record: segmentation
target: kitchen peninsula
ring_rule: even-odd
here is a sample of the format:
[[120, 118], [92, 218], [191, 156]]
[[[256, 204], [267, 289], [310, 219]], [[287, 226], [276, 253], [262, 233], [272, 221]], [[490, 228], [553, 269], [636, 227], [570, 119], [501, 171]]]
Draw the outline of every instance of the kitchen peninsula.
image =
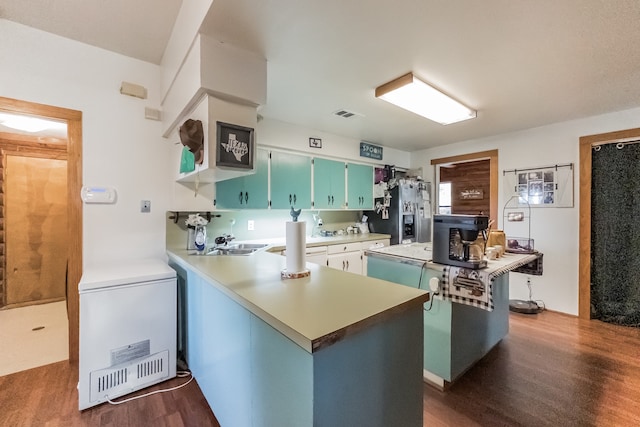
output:
[[509, 272], [514, 270], [538, 259], [540, 254], [513, 254], [507, 253], [499, 259], [488, 261], [488, 266], [481, 272], [488, 278], [491, 300], [486, 309], [467, 303], [456, 302], [456, 298], [443, 298], [442, 293], [448, 288], [450, 267], [432, 262], [431, 243], [414, 243], [367, 250], [368, 260], [367, 276], [391, 281], [411, 287], [429, 289], [431, 284], [437, 287], [437, 294], [425, 305], [424, 318], [424, 379], [441, 389], [458, 378], [485, 355], [501, 340], [507, 335], [509, 328]]
[[176, 270], [183, 289], [185, 348], [187, 363], [220, 423], [225, 426], [263, 425], [268, 426], [386, 426], [391, 425], [422, 426], [422, 367], [423, 303], [428, 300], [427, 292], [309, 263], [310, 277], [284, 280], [279, 276], [287, 261], [282, 256], [262, 251], [246, 256], [199, 256], [178, 247], [167, 247], [170, 264]]

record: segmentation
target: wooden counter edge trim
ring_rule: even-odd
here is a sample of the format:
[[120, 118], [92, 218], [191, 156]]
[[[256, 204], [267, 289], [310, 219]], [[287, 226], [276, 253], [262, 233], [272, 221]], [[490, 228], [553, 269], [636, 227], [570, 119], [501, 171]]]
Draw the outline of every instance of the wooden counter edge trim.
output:
[[411, 299], [384, 311], [364, 319], [312, 341], [312, 353], [334, 344], [346, 338], [363, 330], [385, 321], [393, 317], [398, 314], [415, 307], [419, 307], [422, 309], [423, 304], [429, 301], [430, 294], [426, 292], [422, 295]]

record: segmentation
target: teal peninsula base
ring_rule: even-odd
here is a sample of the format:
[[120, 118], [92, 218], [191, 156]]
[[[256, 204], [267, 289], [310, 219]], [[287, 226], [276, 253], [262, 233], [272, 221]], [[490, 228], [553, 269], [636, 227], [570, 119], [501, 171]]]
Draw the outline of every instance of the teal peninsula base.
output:
[[[220, 424], [226, 427], [241, 426], [308, 427], [317, 426], [423, 426], [422, 359], [423, 323], [422, 305], [428, 294], [375, 279], [308, 264], [312, 275], [307, 279], [281, 280], [279, 274], [284, 265], [283, 257], [266, 253], [253, 257], [206, 257], [180, 256], [169, 252], [170, 265], [177, 271], [182, 304], [184, 353], [189, 367]], [[330, 333], [323, 332], [324, 325], [343, 317], [361, 320], [348, 320], [344, 328], [329, 327]], [[388, 309], [367, 311], [366, 307], [390, 304]]]
[[[484, 356], [509, 333], [509, 274], [506, 272], [493, 280], [493, 301], [494, 309], [490, 311], [432, 296], [431, 300], [425, 304], [423, 349], [424, 359], [424, 379], [441, 389], [458, 378]], [[390, 249], [384, 248], [377, 252], [373, 250], [367, 251], [367, 276], [373, 277], [416, 288], [429, 289], [429, 282], [431, 278], [443, 279], [443, 265], [431, 263], [430, 244], [414, 244], [405, 248], [407, 256], [389, 255]], [[524, 256], [510, 255], [515, 265], [520, 265]], [[400, 254], [402, 249], [400, 244], [396, 250]]]

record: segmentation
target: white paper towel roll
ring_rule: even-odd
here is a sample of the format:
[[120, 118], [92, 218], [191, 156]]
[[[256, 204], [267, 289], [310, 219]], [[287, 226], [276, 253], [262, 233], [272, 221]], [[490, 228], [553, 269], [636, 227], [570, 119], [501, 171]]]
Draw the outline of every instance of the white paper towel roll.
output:
[[286, 223], [286, 269], [288, 273], [296, 273], [304, 271], [306, 265], [305, 261], [306, 243], [306, 223], [290, 221]]

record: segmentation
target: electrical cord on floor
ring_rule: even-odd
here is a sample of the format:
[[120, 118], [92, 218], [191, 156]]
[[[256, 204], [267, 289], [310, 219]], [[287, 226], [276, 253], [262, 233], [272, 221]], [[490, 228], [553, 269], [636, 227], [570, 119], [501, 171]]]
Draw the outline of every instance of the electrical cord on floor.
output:
[[421, 267], [419, 279], [418, 284], [418, 289], [422, 289], [421, 284], [422, 284], [423, 274], [426, 269], [427, 265], [427, 264], [426, 260]]
[[[422, 289], [421, 283], [422, 284], [423, 275], [427, 268], [427, 262], [425, 261], [421, 267], [419, 279], [418, 284], [418, 289]], [[434, 298], [432, 297], [439, 294], [439, 292], [437, 292], [433, 293], [429, 291], [430, 295], [430, 304], [428, 309], [423, 307], [424, 312], [425, 311], [430, 311], [432, 307]]]
[[528, 276], [527, 278], [527, 282], [526, 284], [528, 288], [529, 293], [529, 297], [528, 302], [536, 304], [537, 307], [542, 310], [546, 310], [546, 306], [543, 300], [533, 300], [532, 297], [532, 287], [531, 280]]
[[543, 300], [534, 300], [536, 301], [531, 301], [533, 302], [541, 309], [544, 311], [545, 309], [546, 311], [546, 306]]
[[430, 295], [430, 304], [428, 309], [423, 307], [423, 310], [426, 311], [430, 311], [432, 307], [434, 298], [432, 297], [439, 294], [439, 292], [436, 292]]
[[105, 396], [107, 402], [113, 405], [117, 405], [129, 402], [138, 399], [150, 396], [154, 394], [167, 392], [176, 390], [186, 386], [194, 379], [190, 371], [180, 371], [176, 373], [176, 377], [181, 378], [190, 376], [191, 378], [183, 384], [171, 388], [158, 390], [141, 395], [129, 398], [119, 401], [113, 401], [107, 396]]

